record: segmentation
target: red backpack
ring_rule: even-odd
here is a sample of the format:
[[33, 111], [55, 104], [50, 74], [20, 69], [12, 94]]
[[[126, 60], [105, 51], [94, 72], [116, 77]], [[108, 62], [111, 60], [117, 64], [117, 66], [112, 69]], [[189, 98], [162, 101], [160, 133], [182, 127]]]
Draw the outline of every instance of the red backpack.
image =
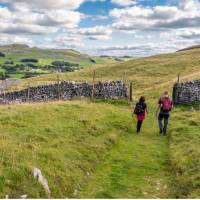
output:
[[162, 107], [163, 111], [170, 111], [172, 107], [172, 103], [170, 99], [171, 98], [165, 97], [163, 97], [162, 100]]

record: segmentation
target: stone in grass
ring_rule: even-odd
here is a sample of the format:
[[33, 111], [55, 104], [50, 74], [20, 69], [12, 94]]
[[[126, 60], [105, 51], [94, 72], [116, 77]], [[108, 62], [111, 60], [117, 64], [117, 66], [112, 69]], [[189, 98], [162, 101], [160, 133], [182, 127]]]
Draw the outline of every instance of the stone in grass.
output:
[[27, 195], [25, 194], [20, 197], [22, 199], [26, 199], [27, 197]]
[[77, 190], [76, 188], [73, 193], [73, 196], [77, 196], [79, 192], [78, 188]]
[[33, 173], [34, 179], [35, 177], [38, 181], [43, 187], [48, 196], [49, 199], [51, 195], [51, 192], [48, 185], [48, 181], [46, 179], [42, 174], [41, 170], [37, 168], [35, 168], [33, 169]]

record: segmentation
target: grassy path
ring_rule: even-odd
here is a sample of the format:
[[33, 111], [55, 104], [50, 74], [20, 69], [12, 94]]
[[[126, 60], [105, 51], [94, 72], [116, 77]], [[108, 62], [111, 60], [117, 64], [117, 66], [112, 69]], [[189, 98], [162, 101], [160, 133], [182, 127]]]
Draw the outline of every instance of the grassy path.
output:
[[78, 197], [109, 198], [165, 198], [172, 197], [170, 190], [170, 181], [168, 157], [168, 140], [166, 136], [159, 135], [157, 131], [157, 126], [154, 115], [150, 115], [148, 119], [145, 122], [141, 135], [136, 135], [134, 131], [127, 133], [114, 147], [109, 153], [104, 161], [98, 168], [86, 187], [82, 191]]

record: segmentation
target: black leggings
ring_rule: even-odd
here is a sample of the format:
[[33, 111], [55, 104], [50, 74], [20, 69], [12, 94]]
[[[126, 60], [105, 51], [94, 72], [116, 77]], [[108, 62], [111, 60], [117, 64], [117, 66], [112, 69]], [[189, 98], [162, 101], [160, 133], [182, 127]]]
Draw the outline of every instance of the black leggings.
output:
[[142, 120], [138, 120], [137, 125], [137, 133], [139, 133], [141, 129], [143, 121]]

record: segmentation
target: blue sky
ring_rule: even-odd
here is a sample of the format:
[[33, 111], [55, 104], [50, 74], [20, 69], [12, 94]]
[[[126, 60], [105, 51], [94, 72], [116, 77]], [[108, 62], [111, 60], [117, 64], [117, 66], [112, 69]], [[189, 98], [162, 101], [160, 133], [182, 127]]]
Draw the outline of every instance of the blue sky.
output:
[[173, 52], [182, 48], [200, 43], [200, 4], [199, 0], [55, 0], [0, 0], [0, 22], [1, 26], [0, 33], [0, 45], [15, 43], [22, 43], [43, 48], [72, 48], [89, 54], [102, 55], [102, 54], [120, 56], [127, 55], [135, 57], [140, 57], [163, 53]]

